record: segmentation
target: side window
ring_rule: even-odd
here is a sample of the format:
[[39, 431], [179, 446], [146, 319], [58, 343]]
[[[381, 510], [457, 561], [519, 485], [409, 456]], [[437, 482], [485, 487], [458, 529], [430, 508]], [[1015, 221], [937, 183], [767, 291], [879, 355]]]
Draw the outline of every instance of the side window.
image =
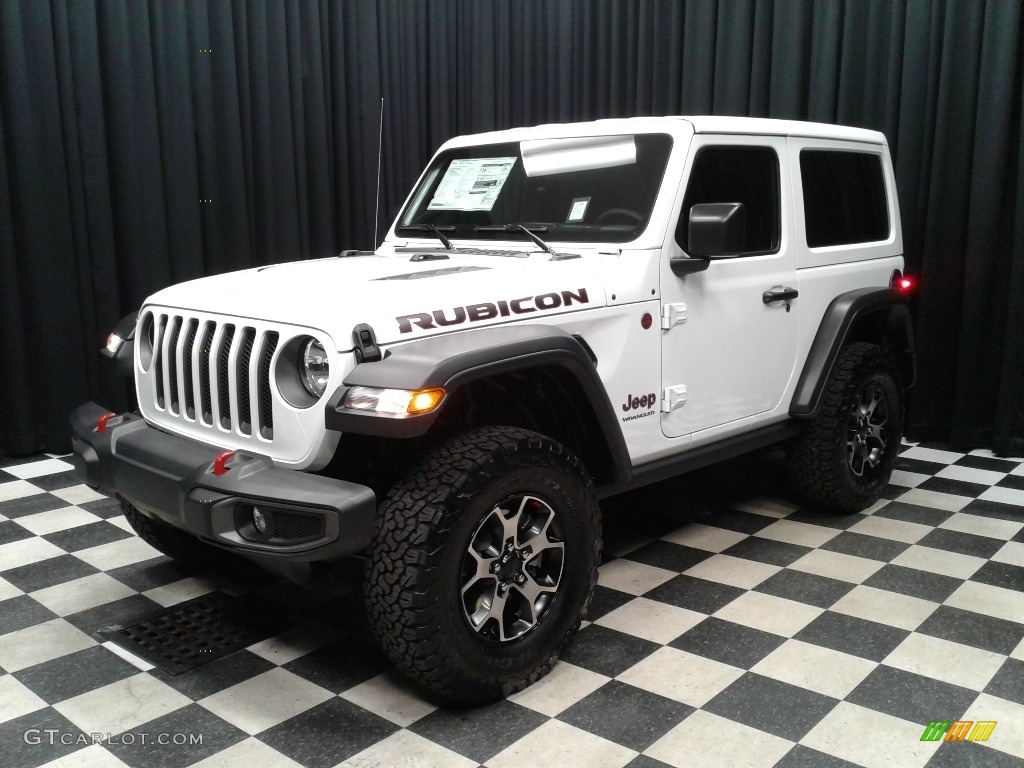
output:
[[676, 232], [676, 240], [685, 251], [687, 244], [687, 234], [690, 211], [694, 205], [708, 203], [742, 203], [745, 210], [746, 229], [744, 255], [771, 253], [779, 249], [781, 228], [779, 164], [777, 155], [773, 149], [766, 147], [705, 147], [699, 150], [695, 158]]
[[808, 246], [812, 248], [881, 241], [888, 238], [890, 231], [887, 200], [880, 155], [862, 152], [823, 150], [803, 150], [800, 154], [800, 164], [805, 213], [806, 238]]

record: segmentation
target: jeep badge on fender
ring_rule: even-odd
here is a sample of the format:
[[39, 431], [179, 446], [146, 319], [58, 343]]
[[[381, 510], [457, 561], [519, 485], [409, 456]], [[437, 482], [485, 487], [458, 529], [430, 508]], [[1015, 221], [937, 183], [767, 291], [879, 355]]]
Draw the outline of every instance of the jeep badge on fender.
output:
[[401, 671], [447, 698], [476, 703], [504, 698], [545, 676], [585, 619], [602, 558], [599, 499], [774, 443], [786, 448], [793, 494], [819, 513], [852, 513], [872, 505], [887, 484], [901, 443], [904, 395], [916, 373], [909, 313], [901, 293], [903, 243], [889, 148], [880, 132], [829, 125], [728, 117], [642, 117], [501, 131], [452, 139], [436, 151], [378, 250], [212, 276], [164, 288], [116, 326], [103, 352], [133, 377], [139, 410], [116, 414], [91, 402], [72, 413], [75, 468], [84, 482], [117, 497], [128, 523], [145, 540], [172, 557], [209, 562], [235, 553], [295, 580], [304, 580], [323, 565], [354, 555], [363, 558], [367, 617], [380, 646]]

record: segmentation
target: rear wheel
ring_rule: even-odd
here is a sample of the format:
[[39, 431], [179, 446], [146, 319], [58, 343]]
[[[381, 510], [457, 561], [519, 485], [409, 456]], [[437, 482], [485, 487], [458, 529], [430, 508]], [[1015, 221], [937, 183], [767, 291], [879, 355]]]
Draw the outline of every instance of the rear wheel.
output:
[[903, 431], [903, 406], [898, 374], [892, 357], [885, 349], [873, 344], [857, 342], [844, 347], [837, 358], [816, 416], [803, 427], [802, 434], [794, 440], [789, 452], [790, 478], [798, 493], [811, 505], [839, 514], [848, 514], [860, 511], [875, 502], [889, 481], [898, 454]]
[[415, 680], [450, 698], [475, 703], [503, 698], [544, 676], [577, 630], [595, 585], [600, 548], [600, 517], [592, 483], [578, 459], [562, 445], [537, 433], [511, 427], [489, 427], [467, 432], [438, 447], [393, 488], [381, 507], [375, 539], [367, 563], [365, 586], [370, 621], [382, 647], [396, 665]]

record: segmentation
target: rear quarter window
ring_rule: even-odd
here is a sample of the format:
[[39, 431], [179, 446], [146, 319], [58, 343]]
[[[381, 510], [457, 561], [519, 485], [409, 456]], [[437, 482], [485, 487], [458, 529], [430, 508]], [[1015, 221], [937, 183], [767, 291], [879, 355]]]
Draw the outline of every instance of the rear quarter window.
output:
[[800, 154], [800, 166], [803, 193], [807, 246], [814, 248], [884, 241], [890, 236], [888, 205], [881, 156], [866, 152], [804, 149]]

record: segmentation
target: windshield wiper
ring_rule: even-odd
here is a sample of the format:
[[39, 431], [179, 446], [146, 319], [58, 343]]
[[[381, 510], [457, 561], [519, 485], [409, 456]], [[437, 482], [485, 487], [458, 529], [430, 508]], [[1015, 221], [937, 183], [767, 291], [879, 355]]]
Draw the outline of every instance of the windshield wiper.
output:
[[529, 228], [523, 224], [517, 223], [493, 226], [477, 226], [474, 231], [479, 232], [520, 232], [526, 235], [538, 246], [556, 258], [560, 258], [560, 254], [547, 244], [538, 236], [533, 232], [545, 232], [549, 231], [549, 227], [545, 225], [537, 225]]
[[419, 223], [421, 224], [402, 225], [397, 228], [400, 231], [404, 230], [408, 231], [410, 230], [424, 232], [428, 232], [434, 235], [443, 245], [447, 250], [455, 250], [449, 239], [441, 231], [454, 232], [456, 227], [452, 226], [438, 227], [429, 223]]

